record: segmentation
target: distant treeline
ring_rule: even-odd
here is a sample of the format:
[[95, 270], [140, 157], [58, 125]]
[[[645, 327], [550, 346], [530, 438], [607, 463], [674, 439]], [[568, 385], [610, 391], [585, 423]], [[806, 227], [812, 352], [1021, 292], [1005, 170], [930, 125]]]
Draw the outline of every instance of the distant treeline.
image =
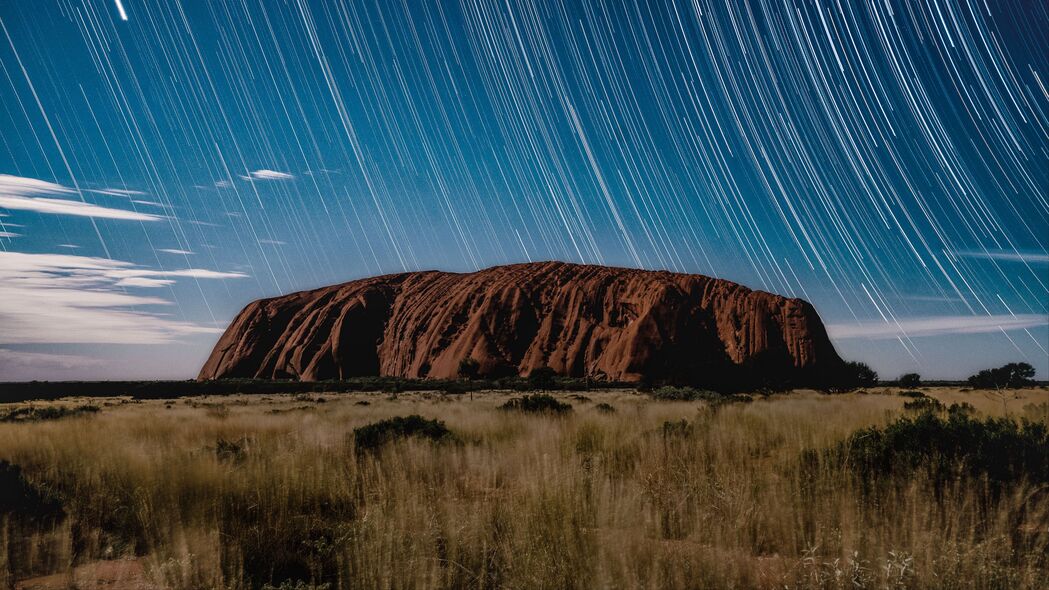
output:
[[548, 390], [584, 391], [593, 388], [630, 388], [638, 385], [622, 382], [595, 381], [582, 378], [557, 377], [540, 384], [526, 378], [515, 378], [460, 380], [413, 379], [392, 377], [363, 377], [337, 381], [306, 382], [289, 380], [226, 379], [209, 381], [62, 381], [0, 382], [0, 403], [8, 403], [69, 397], [119, 397], [128, 396], [139, 399], [164, 399], [208, 395], [378, 392], [392, 393], [418, 391], [440, 391], [453, 394], [492, 389], [526, 391], [539, 389]]

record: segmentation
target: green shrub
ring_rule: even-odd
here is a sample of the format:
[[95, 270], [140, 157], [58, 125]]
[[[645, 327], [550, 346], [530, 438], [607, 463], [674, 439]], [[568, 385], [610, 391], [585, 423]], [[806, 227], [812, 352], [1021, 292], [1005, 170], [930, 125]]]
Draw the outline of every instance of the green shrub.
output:
[[544, 394], [535, 394], [511, 399], [504, 404], [500, 406], [500, 409], [533, 413], [540, 413], [563, 414], [572, 411], [572, 407], [570, 404], [562, 403], [552, 396]]
[[62, 505], [47, 489], [41, 488], [28, 481], [24, 476], [20, 467], [4, 460], [0, 460], [0, 517], [11, 515], [30, 521], [59, 520], [64, 514]]
[[218, 460], [222, 462], [239, 463], [243, 462], [247, 456], [246, 448], [249, 442], [245, 437], [235, 441], [219, 438], [216, 442], [215, 453]]
[[919, 374], [915, 373], [908, 373], [901, 376], [898, 380], [900, 387], [915, 388], [921, 386], [921, 378]]
[[600, 403], [593, 407], [599, 412], [608, 414], [615, 413], [616, 411], [615, 407], [610, 404], [606, 403]]
[[544, 391], [551, 389], [555, 386], [558, 374], [553, 368], [546, 366], [542, 366], [531, 371], [528, 376], [528, 384], [532, 389]]
[[923, 392], [912, 390], [907, 391], [901, 391], [898, 395], [903, 397], [914, 398], [923, 398], [928, 397]]
[[1028, 387], [1034, 384], [1032, 379], [1036, 373], [1034, 367], [1027, 363], [1010, 363], [1001, 367], [983, 370], [968, 378], [968, 384], [977, 389], [995, 389]]
[[84, 405], [72, 407], [49, 405], [37, 407], [33, 406], [23, 406], [0, 412], [0, 422], [22, 422], [52, 420], [98, 412], [100, 408], [95, 405]]
[[476, 360], [472, 358], [463, 358], [459, 364], [457, 373], [460, 379], [473, 380], [478, 378], [480, 371], [480, 363]]
[[975, 407], [968, 403], [962, 403], [958, 404], [952, 404], [948, 409], [948, 416], [958, 416], [969, 417], [975, 415], [976, 412]]
[[688, 387], [662, 386], [650, 392], [650, 396], [654, 399], [662, 401], [708, 401], [721, 400], [724, 396], [716, 392]]
[[938, 412], [944, 409], [943, 404], [934, 398], [923, 396], [904, 403], [904, 409], [908, 411], [925, 412]]
[[868, 387], [876, 385], [879, 379], [878, 374], [865, 363], [853, 361], [846, 363], [846, 379], [851, 387]]
[[682, 419], [678, 421], [665, 421], [662, 426], [662, 433], [665, 438], [685, 438], [690, 437], [693, 433], [695, 427], [685, 419]]
[[1049, 428], [1043, 423], [1024, 421], [1019, 423], [1009, 418], [975, 419], [967, 407], [959, 406], [945, 417], [935, 412], [924, 412], [912, 417], [904, 417], [883, 428], [874, 427], [857, 431], [834, 452], [865, 480], [874, 480], [891, 473], [905, 474], [926, 468], [937, 482], [949, 481], [962, 474], [980, 477], [985, 476], [992, 482], [1001, 484], [1025, 480], [1036, 484], [1049, 483]]
[[441, 421], [426, 419], [418, 415], [410, 415], [405, 417], [398, 416], [354, 429], [354, 436], [355, 446], [358, 452], [376, 449], [393, 440], [403, 438], [416, 437], [428, 439], [435, 442], [452, 439], [453, 434]]
[[748, 403], [753, 401], [753, 397], [747, 394], [724, 394], [708, 390], [685, 387], [664, 386], [649, 392], [648, 396], [660, 401], [703, 401], [716, 407], [729, 403]]

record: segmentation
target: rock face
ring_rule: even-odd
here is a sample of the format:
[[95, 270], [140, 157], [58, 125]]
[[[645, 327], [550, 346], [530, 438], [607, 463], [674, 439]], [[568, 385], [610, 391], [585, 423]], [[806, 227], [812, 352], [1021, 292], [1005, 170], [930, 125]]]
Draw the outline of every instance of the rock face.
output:
[[466, 274], [431, 271], [381, 276], [254, 302], [245, 307], [224, 333], [200, 373], [199, 379], [248, 378], [319, 380], [379, 375], [418, 378], [455, 378], [463, 358], [477, 360], [481, 376], [525, 375], [544, 364], [565, 375], [622, 381], [686, 382], [718, 386], [760, 382], [814, 385], [830, 381], [842, 365], [814, 308], [805, 301], [752, 290], [732, 282], [696, 275], [548, 262], [501, 266]]

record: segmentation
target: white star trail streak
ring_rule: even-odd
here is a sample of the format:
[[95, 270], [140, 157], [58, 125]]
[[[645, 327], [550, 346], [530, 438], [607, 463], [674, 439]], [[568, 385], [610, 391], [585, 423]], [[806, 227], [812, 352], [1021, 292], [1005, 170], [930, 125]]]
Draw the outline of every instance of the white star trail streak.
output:
[[[165, 376], [192, 376], [219, 330], [251, 299], [377, 274], [421, 269], [472, 270], [500, 263], [553, 259], [702, 273], [813, 301], [844, 356], [868, 362], [888, 376], [914, 369], [930, 376], [959, 377], [999, 361], [1025, 360], [1049, 375], [1049, 97], [1047, 86], [1049, 11], [1045, 3], [960, 1], [872, 2], [811, 1], [694, 2], [467, 0], [447, 2], [264, 1], [164, 2], [58, 0], [0, 5], [0, 174], [9, 177], [0, 206], [0, 254], [65, 255], [183, 274], [91, 286], [150, 303], [135, 313], [157, 320], [156, 335], [177, 326], [178, 336], [135, 349], [143, 375], [161, 366]], [[91, 350], [57, 337], [26, 352], [93, 355], [116, 361], [129, 354], [110, 338]], [[22, 345], [0, 327], [0, 350]], [[66, 270], [21, 271], [61, 280]], [[955, 331], [936, 318], [966, 318]], [[0, 319], [19, 313], [0, 300]], [[219, 271], [218, 278], [185, 269]]]

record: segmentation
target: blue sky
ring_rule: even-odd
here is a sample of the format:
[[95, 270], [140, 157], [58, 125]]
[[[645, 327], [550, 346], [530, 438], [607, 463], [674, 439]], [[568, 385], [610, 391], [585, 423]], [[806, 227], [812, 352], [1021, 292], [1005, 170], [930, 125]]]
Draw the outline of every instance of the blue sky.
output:
[[888, 378], [914, 369], [930, 377], [955, 378], [1007, 361], [1025, 360], [1049, 376], [1049, 108], [1045, 3], [768, 3], [526, 2], [116, 2], [67, 0], [0, 4], [0, 379], [192, 378], [231, 317], [250, 300], [375, 274], [435, 268], [462, 272], [502, 263], [552, 259], [702, 273], [814, 302], [843, 356], [867, 362]]

